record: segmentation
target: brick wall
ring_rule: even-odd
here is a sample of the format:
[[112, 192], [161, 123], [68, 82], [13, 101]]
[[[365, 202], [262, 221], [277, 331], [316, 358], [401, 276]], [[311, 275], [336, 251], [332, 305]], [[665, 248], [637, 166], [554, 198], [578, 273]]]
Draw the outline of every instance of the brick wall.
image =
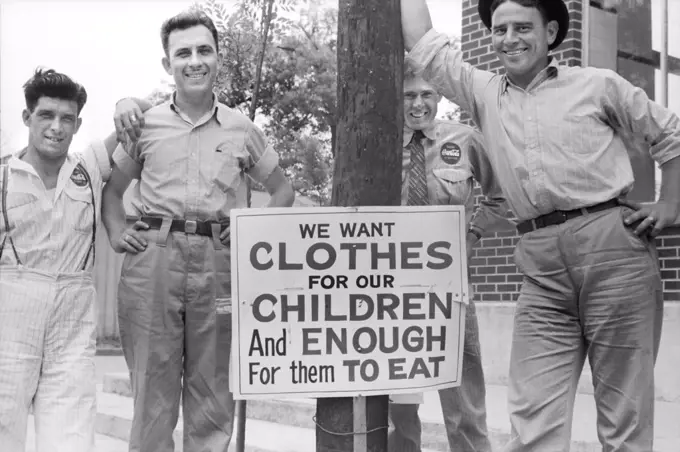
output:
[[[514, 264], [513, 253], [519, 237], [513, 229], [489, 235], [484, 238], [475, 250], [470, 265], [470, 279], [475, 289], [475, 301], [513, 301], [517, 299], [521, 284], [522, 278]], [[490, 33], [481, 22], [477, 13], [477, 0], [463, 0], [461, 47], [465, 60], [479, 68], [501, 73], [503, 68], [492, 50]], [[664, 298], [668, 301], [680, 301], [680, 225], [667, 230], [657, 240], [664, 284]], [[556, 58], [570, 65], [581, 65], [582, 15], [583, 2], [579, 0], [568, 0], [567, 4], [571, 15], [570, 30], [563, 43], [554, 54]], [[469, 123], [470, 119], [462, 112], [462, 120]]]
[[664, 287], [664, 300], [669, 301], [680, 301], [680, 225], [666, 231], [661, 237], [657, 238], [657, 243], [661, 265], [661, 271]]

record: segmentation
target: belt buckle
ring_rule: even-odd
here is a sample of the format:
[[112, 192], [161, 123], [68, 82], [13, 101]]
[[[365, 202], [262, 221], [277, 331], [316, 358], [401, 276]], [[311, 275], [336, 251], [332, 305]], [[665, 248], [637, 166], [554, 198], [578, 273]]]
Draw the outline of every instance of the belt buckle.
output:
[[567, 212], [565, 211], [558, 211], [557, 214], [557, 224], [561, 224], [566, 222], [568, 219]]
[[184, 232], [188, 234], [195, 234], [197, 230], [197, 221], [193, 220], [185, 220], [185, 223]]

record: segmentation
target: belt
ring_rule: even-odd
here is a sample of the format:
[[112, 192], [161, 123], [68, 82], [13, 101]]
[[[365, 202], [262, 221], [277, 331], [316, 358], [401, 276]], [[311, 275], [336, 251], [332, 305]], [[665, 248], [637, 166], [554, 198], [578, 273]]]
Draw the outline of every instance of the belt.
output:
[[[199, 221], [195, 220], [173, 219], [170, 228], [170, 232], [182, 232], [188, 234], [194, 234], [204, 236], [212, 237], [212, 224], [220, 224], [220, 230], [224, 229], [230, 224], [228, 219], [223, 223], [212, 221]], [[152, 229], [160, 229], [163, 222], [163, 218], [155, 217], [141, 217], [141, 221], [147, 224]]]
[[521, 222], [517, 226], [517, 230], [523, 234], [545, 227], [561, 224], [569, 220], [580, 216], [605, 210], [619, 206], [619, 202], [615, 199], [591, 206], [567, 211], [555, 211], [548, 214], [542, 215], [534, 219]]

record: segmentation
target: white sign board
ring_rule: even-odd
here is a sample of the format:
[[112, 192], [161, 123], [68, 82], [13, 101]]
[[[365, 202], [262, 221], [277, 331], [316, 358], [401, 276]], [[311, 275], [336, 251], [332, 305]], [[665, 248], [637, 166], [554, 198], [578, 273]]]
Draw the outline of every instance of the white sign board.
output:
[[464, 207], [454, 206], [427, 206], [423, 207], [393, 207], [240, 209], [231, 211], [231, 241], [233, 325], [231, 388], [236, 399], [283, 397], [346, 397], [408, 393], [460, 385], [466, 304], [468, 297]]

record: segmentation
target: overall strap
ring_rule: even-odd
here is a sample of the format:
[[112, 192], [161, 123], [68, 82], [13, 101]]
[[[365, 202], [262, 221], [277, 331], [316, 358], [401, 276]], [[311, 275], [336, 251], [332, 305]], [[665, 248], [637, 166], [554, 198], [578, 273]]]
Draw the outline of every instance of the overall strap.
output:
[[95, 198], [93, 186], [91, 178], [89, 174], [85, 167], [79, 162], [76, 167], [83, 173], [87, 181], [91, 194], [93, 212], [92, 235], [91, 243], [83, 265], [82, 270], [85, 271], [87, 267], [89, 260], [90, 254], [92, 254], [93, 265], [94, 264], [95, 256], [95, 245], [97, 229], [96, 227], [97, 223], [97, 214]]
[[22, 265], [12, 239], [10, 236], [10, 226], [7, 209], [7, 194], [8, 190], [9, 168], [8, 164], [4, 164], [0, 165], [1, 169], [0, 173], [1, 181], [0, 207], [2, 211], [4, 235], [2, 242], [0, 244], [0, 258], [1, 260], [5, 244], [8, 239], [12, 248], [17, 264], [18, 265]]

